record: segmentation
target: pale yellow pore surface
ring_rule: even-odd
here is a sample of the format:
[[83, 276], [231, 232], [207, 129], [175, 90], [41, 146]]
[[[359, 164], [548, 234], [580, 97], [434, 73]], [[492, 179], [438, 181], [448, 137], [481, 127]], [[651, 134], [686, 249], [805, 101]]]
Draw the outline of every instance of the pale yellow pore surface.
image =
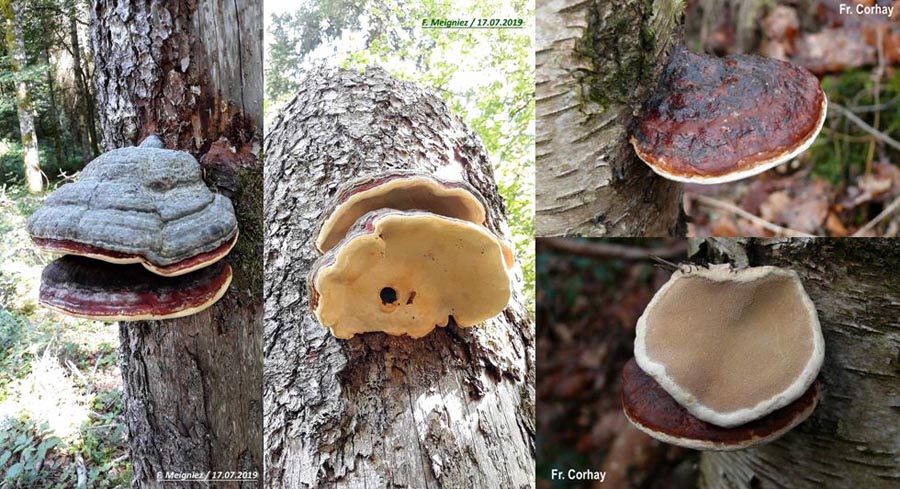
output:
[[386, 208], [398, 210], [421, 210], [444, 216], [451, 217], [479, 224], [483, 223], [486, 217], [485, 210], [482, 204], [464, 188], [448, 187], [425, 176], [393, 180], [373, 188], [354, 194], [344, 202], [339, 204], [323, 225], [317, 239], [316, 246], [323, 253], [334, 247], [346, 235], [348, 231], [359, 218], [368, 212]]
[[[493, 317], [506, 307], [510, 296], [510, 281], [499, 240], [482, 226], [434, 215], [390, 215], [376, 220], [374, 232], [356, 236], [342, 244], [335, 261], [317, 274], [315, 286], [319, 294], [319, 302], [315, 311], [320, 322], [331, 329], [336, 338], [347, 338], [361, 332], [382, 331], [394, 335], [424, 336], [437, 326], [446, 326], [451, 315], [459, 326], [471, 326]], [[384, 303], [380, 294], [383, 288], [392, 288], [397, 297], [393, 303]]]
[[799, 293], [795, 282], [789, 276], [771, 275], [750, 282], [714, 281], [698, 276], [686, 275], [673, 284], [649, 314], [646, 333], [647, 355], [655, 362], [665, 366], [666, 375], [701, 403], [714, 411], [725, 412], [752, 408], [761, 402], [781, 394], [799, 378], [814, 352], [814, 336], [810, 325], [815, 322]]

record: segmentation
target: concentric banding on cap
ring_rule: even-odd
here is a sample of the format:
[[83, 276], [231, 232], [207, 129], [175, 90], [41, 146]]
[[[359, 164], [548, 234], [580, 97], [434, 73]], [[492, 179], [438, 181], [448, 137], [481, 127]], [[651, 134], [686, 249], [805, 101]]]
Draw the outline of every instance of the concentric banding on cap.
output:
[[69, 316], [102, 321], [129, 321], [170, 319], [195, 314], [209, 307], [222, 297], [231, 283], [232, 273], [231, 266], [222, 261], [188, 274], [169, 278], [154, 274], [139, 265], [116, 265], [75, 255], [67, 255], [49, 264], [42, 273], [39, 301], [43, 306]]
[[149, 147], [129, 147], [110, 151], [101, 155], [86, 166], [77, 181], [63, 185], [47, 197], [42, 206], [29, 217], [26, 227], [36, 246], [45, 251], [85, 256], [117, 264], [140, 263], [154, 273], [169, 276], [181, 275], [216, 262], [227, 254], [234, 245], [238, 235], [236, 219], [231, 201], [223, 195], [211, 192], [203, 182], [201, 167], [193, 156], [185, 152]]

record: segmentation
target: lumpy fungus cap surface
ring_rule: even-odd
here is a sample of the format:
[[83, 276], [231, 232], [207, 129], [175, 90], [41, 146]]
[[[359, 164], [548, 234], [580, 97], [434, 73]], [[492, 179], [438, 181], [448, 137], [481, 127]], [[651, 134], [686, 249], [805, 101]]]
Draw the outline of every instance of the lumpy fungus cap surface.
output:
[[344, 239], [316, 262], [308, 280], [310, 305], [319, 322], [330, 329], [336, 338], [349, 338], [359, 333], [380, 331], [393, 335], [408, 335], [414, 338], [422, 337], [437, 327], [447, 326], [451, 321], [461, 327], [473, 326], [498, 314], [506, 307], [510, 297], [510, 275], [500, 240], [484, 227], [471, 222], [426, 212], [383, 209], [368, 213], [360, 218]]
[[638, 156], [658, 174], [672, 180], [704, 184], [728, 182], [755, 175], [794, 158], [810, 146], [823, 126], [827, 110], [827, 100], [817, 78], [805, 69], [783, 61], [751, 55], [734, 55], [721, 58], [692, 52], [678, 46], [673, 52], [657, 87], [646, 102], [631, 142]]
[[156, 274], [168, 276], [182, 275], [214, 263], [226, 255], [235, 244], [238, 234], [237, 223], [231, 201], [222, 195], [211, 192], [203, 182], [199, 163], [187, 152], [162, 149], [149, 143], [145, 146], [116, 149], [103, 154], [87, 165], [76, 182], [63, 185], [49, 196], [44, 203], [27, 221], [27, 229], [36, 245], [44, 251], [83, 256], [118, 264], [138, 263]]
[[701, 420], [723, 427], [734, 427], [762, 417], [793, 402], [807, 391], [820, 370], [824, 356], [824, 341], [815, 308], [794, 271], [775, 267], [755, 267], [733, 270], [726, 264], [675, 271], [667, 283], [656, 293], [637, 323], [634, 354], [637, 364], [686, 410]]

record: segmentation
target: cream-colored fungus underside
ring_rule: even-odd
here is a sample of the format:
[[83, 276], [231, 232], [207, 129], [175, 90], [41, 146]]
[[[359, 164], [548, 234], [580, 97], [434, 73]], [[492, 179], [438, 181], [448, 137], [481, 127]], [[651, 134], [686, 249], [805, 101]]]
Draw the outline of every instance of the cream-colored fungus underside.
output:
[[[510, 296], [509, 276], [498, 239], [482, 226], [432, 215], [391, 215], [376, 220], [374, 232], [354, 237], [342, 245], [334, 263], [317, 273], [315, 287], [319, 294], [319, 302], [315, 311], [320, 322], [331, 329], [335, 337], [348, 338], [361, 332], [382, 331], [394, 335], [406, 334], [415, 338], [427, 335], [434, 327], [447, 325], [450, 315], [462, 327], [473, 326], [498, 314], [506, 307]], [[385, 288], [394, 289], [396, 302], [384, 304], [380, 292]]]
[[801, 296], [796, 283], [789, 276], [772, 275], [750, 282], [713, 281], [699, 276], [686, 275], [672, 285], [647, 318], [646, 351], [651, 360], [664, 365], [667, 376], [712, 411], [727, 412], [753, 407], [782, 393], [796, 382], [814, 354], [814, 337], [811, 326], [814, 321]]
[[358, 219], [368, 212], [388, 208], [398, 210], [421, 210], [482, 225], [486, 217], [485, 210], [480, 202], [465, 189], [447, 187], [433, 180], [422, 177], [393, 180], [373, 188], [354, 194], [336, 208], [323, 225], [316, 242], [317, 248], [324, 253], [339, 243]]

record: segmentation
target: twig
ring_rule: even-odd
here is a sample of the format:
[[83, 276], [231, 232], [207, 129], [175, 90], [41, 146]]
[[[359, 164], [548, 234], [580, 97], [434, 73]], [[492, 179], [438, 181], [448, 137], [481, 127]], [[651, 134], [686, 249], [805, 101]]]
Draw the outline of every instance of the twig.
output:
[[84, 460], [80, 452], [76, 452], [75, 457], [76, 474], [77, 478], [76, 484], [76, 488], [81, 489], [87, 487], [87, 472]]
[[615, 244], [564, 238], [539, 238], [538, 243], [544, 246], [575, 254], [630, 260], [649, 260], [653, 257], [668, 258], [684, 258], [687, 251], [687, 243], [683, 241], [675, 242], [671, 246], [660, 248], [647, 248], [633, 247]]
[[854, 113], [859, 113], [878, 112], [886, 110], [890, 108], [897, 103], [900, 102], [900, 96], [898, 96], [886, 102], [879, 104], [875, 105], [855, 106], [847, 107], [847, 111], [848, 110]]
[[840, 105], [829, 101], [829, 110], [833, 110], [839, 113], [855, 124], [866, 132], [890, 146], [896, 149], [900, 150], [900, 142], [897, 141], [871, 126], [847, 109]]
[[900, 197], [897, 197], [886, 207], [877, 216], [855, 232], [852, 236], [857, 237], [863, 236], [873, 229], [876, 225], [895, 212], [900, 208]]
[[756, 224], [778, 235], [790, 237], [813, 237], [813, 235], [792, 229], [780, 226], [765, 220], [735, 205], [710, 197], [702, 195], [693, 195], [692, 198], [700, 204], [726, 211], [731, 212]]

